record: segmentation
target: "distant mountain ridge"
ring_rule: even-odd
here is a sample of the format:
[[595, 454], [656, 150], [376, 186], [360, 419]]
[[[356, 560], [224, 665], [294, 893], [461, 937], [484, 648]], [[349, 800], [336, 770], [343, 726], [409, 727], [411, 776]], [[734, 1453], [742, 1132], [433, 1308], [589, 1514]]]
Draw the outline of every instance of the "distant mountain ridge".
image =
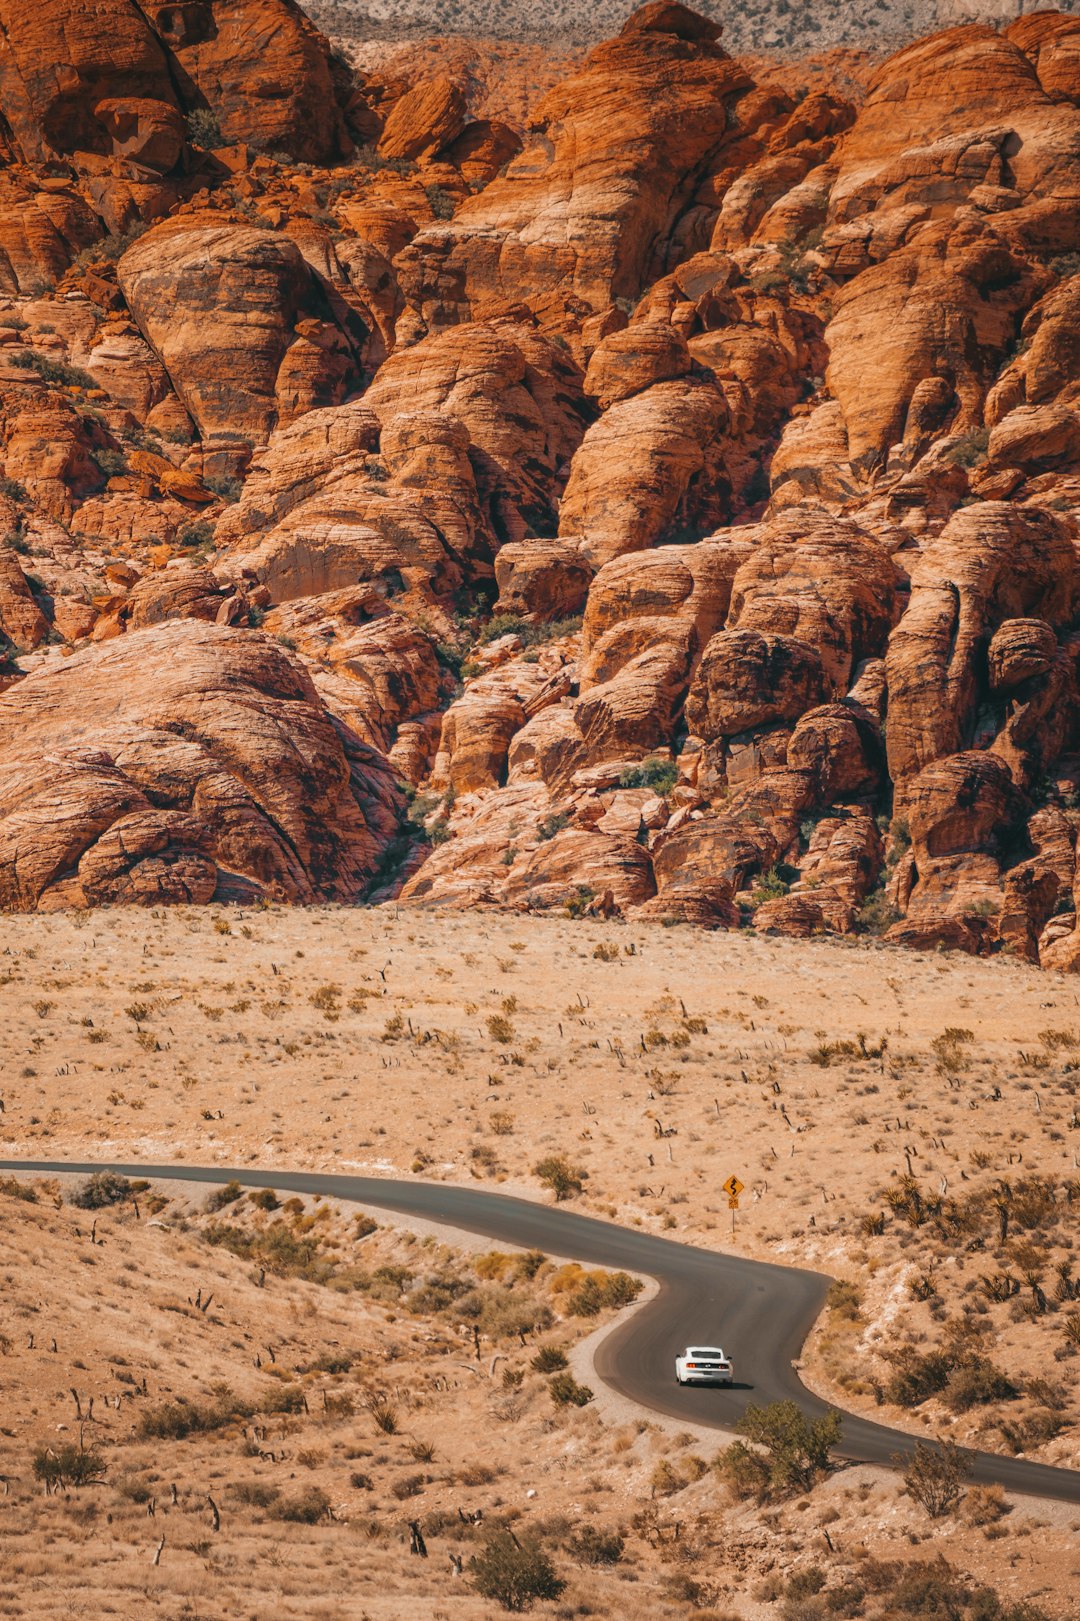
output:
[[[724, 44], [731, 52], [820, 50], [842, 45], [884, 51], [907, 39], [965, 22], [1007, 23], [1022, 14], [1044, 8], [1035, 0], [869, 0], [865, 6], [852, 6], [849, 0], [748, 0], [736, 7], [727, 0], [698, 0], [694, 9], [724, 23]], [[305, 10], [329, 34], [355, 38], [408, 39], [434, 34], [459, 34], [491, 37], [557, 46], [588, 44], [618, 31], [632, 7], [627, 0], [542, 0], [373, 0], [308, 0]], [[1056, 9], [1073, 14], [1080, 8], [1080, 0], [1062, 0]]]

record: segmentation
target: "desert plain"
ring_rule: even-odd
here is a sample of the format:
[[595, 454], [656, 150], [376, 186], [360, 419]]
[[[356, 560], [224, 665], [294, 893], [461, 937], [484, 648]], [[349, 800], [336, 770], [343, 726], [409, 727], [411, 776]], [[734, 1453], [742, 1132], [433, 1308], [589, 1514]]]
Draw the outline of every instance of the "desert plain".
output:
[[[334, 1171], [466, 1183], [551, 1201], [534, 1168], [554, 1154], [582, 1177], [566, 1207], [709, 1247], [816, 1268], [839, 1281], [802, 1361], [805, 1381], [838, 1405], [913, 1431], [1077, 1467], [1074, 1309], [1056, 1293], [1073, 1251], [1080, 1005], [1072, 981], [1014, 962], [902, 952], [875, 942], [797, 941], [578, 919], [273, 906], [8, 917], [0, 960], [1, 1157], [211, 1165]], [[843, 1468], [807, 1493], [770, 1507], [733, 1498], [711, 1463], [726, 1440], [606, 1399], [558, 1405], [532, 1358], [552, 1345], [587, 1385], [589, 1338], [612, 1320], [608, 1304], [576, 1315], [573, 1257], [552, 1257], [535, 1271], [475, 1237], [331, 1201], [238, 1198], [212, 1213], [205, 1189], [163, 1183], [90, 1213], [73, 1204], [84, 1179], [25, 1177], [4, 1181], [2, 1614], [53, 1616], [95, 1605], [94, 1614], [483, 1617], [497, 1612], [466, 1579], [478, 1537], [503, 1523], [542, 1536], [566, 1585], [557, 1613], [765, 1617], [795, 1612], [801, 1570], [843, 1589], [866, 1559], [923, 1564], [940, 1556], [1008, 1599], [1070, 1616], [1076, 1575], [1076, 1509], [972, 1489], [970, 1510], [930, 1520], [889, 1469]], [[1013, 1379], [1007, 1399], [899, 1401], [893, 1352], [932, 1356], [967, 1322], [980, 1356]], [[974, 1215], [958, 1243], [947, 1202], [974, 1210], [1008, 1184], [1020, 1219], [1025, 1178], [1052, 1184], [1061, 1203], [999, 1247]], [[33, 1457], [81, 1437], [107, 1464], [102, 1482], [45, 1496]], [[625, 1540], [618, 1562], [592, 1565], [574, 1541], [585, 1524]], [[734, 1238], [721, 1183], [733, 1170], [746, 1185]], [[517, 1318], [494, 1300], [461, 1309], [471, 1290], [518, 1292]], [[914, 1223], [904, 1191], [947, 1207]], [[1013, 1273], [1017, 1292], [995, 1303], [984, 1280]], [[168, 1432], [176, 1402], [208, 1427]], [[410, 1521], [425, 1527], [427, 1559], [410, 1554]], [[535, 1307], [534, 1327], [520, 1334], [520, 1300]], [[379, 1429], [380, 1403], [395, 1410], [392, 1433]]]

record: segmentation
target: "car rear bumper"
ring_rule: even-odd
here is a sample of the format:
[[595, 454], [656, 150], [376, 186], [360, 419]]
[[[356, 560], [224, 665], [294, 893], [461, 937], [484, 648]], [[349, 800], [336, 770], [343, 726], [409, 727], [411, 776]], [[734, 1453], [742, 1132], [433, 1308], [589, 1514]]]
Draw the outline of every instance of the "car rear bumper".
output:
[[730, 1386], [733, 1380], [733, 1372], [706, 1372], [686, 1371], [679, 1376], [684, 1384], [704, 1384]]

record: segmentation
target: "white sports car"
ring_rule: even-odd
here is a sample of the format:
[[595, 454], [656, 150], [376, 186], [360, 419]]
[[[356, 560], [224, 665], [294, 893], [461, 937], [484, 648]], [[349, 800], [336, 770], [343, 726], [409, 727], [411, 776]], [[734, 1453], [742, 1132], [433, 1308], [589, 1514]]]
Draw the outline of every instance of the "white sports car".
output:
[[733, 1380], [733, 1366], [721, 1348], [688, 1347], [675, 1361], [677, 1383], [681, 1385], [697, 1383], [713, 1383], [731, 1387]]

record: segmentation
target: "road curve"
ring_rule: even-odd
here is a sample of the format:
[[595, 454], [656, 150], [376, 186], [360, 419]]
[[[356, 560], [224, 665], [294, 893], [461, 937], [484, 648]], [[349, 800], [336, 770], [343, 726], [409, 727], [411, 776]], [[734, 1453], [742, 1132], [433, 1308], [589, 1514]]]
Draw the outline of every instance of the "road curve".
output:
[[[492, 1240], [572, 1258], [591, 1265], [630, 1270], [654, 1277], [660, 1286], [656, 1296], [633, 1312], [602, 1341], [595, 1354], [596, 1373], [615, 1391], [645, 1407], [702, 1426], [730, 1429], [749, 1403], [761, 1404], [791, 1398], [811, 1417], [827, 1412], [827, 1404], [803, 1387], [793, 1365], [825, 1299], [830, 1280], [824, 1275], [706, 1251], [558, 1208], [451, 1184], [277, 1170], [99, 1162], [0, 1161], [0, 1171], [45, 1174], [113, 1172], [133, 1178], [180, 1180], [219, 1185], [231, 1179], [243, 1185], [351, 1201], [474, 1232]], [[1017, 1458], [970, 1452], [972, 1481], [999, 1484], [1010, 1491], [1080, 1504], [1080, 1473]], [[887, 1465], [912, 1453], [915, 1437], [846, 1413], [838, 1455], [853, 1461]], [[721, 1344], [733, 1357], [737, 1382], [732, 1391], [677, 1387], [673, 1368], [675, 1352], [695, 1341]]]

